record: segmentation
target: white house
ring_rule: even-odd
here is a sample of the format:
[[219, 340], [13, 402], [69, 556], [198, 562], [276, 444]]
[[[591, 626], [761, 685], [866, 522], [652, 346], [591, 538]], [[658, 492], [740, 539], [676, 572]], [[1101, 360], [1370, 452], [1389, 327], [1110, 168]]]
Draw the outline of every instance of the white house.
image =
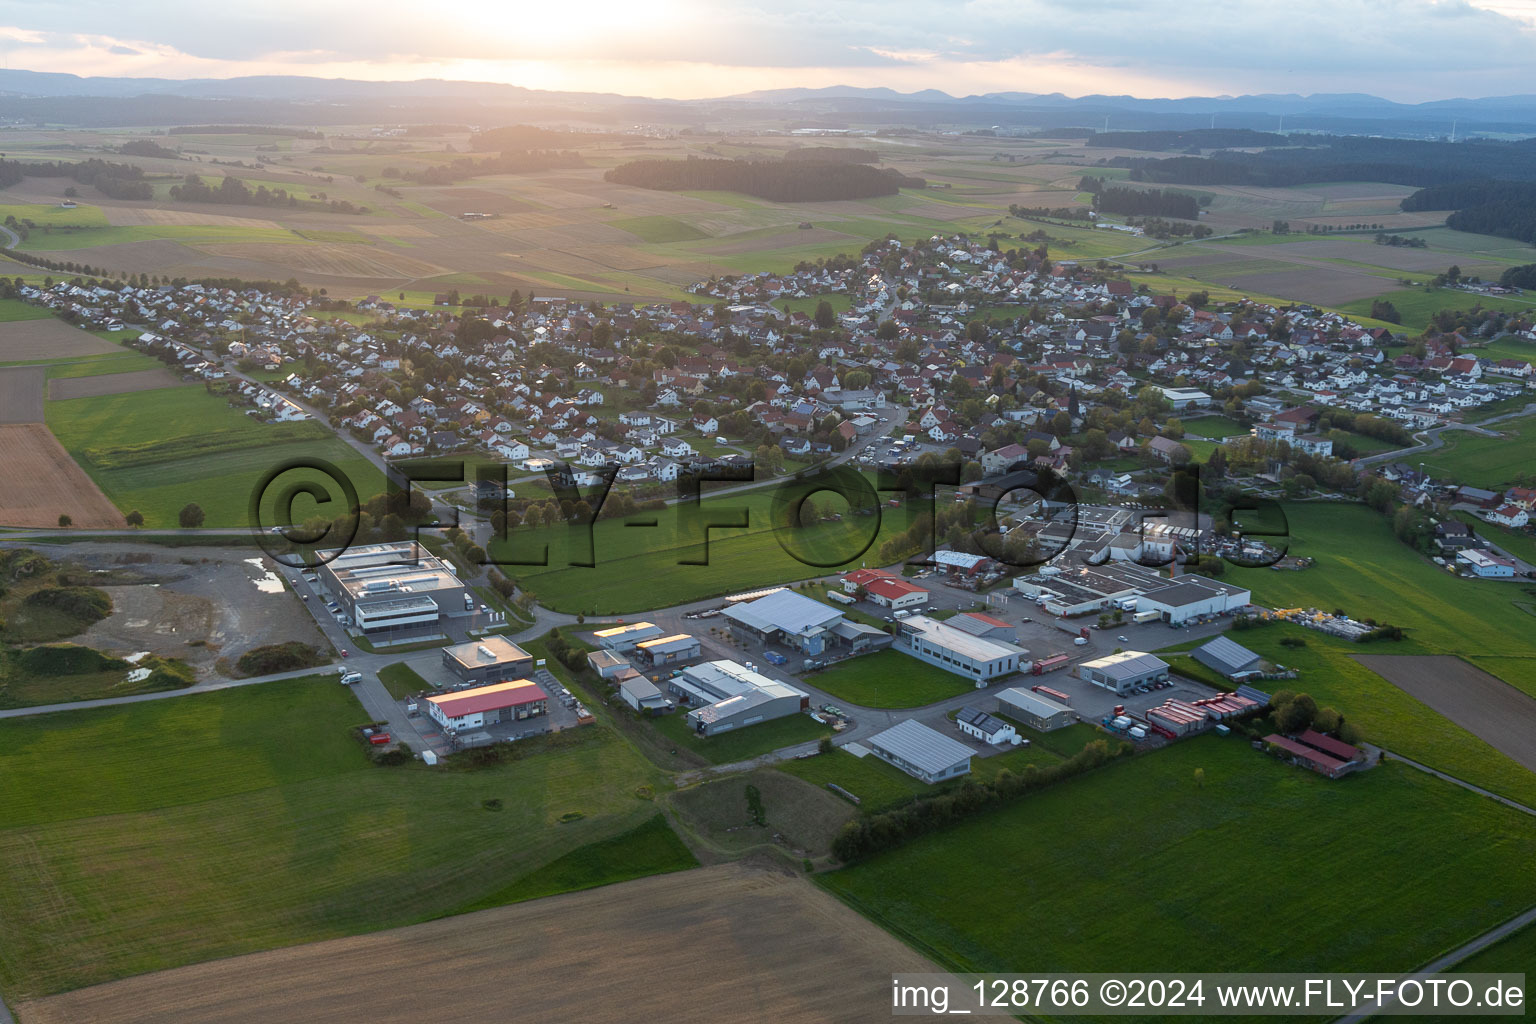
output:
[[961, 732], [992, 745], [1000, 745], [1019, 742], [1020, 738], [1015, 727], [998, 717], [971, 706], [966, 706], [959, 711], [956, 722]]

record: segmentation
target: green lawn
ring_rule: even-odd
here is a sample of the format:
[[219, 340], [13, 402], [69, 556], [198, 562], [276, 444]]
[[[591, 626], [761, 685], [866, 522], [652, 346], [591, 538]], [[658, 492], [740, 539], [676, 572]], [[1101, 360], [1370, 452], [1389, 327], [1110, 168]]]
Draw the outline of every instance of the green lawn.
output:
[[[349, 478], [361, 499], [383, 491], [381, 472], [349, 446], [312, 423], [264, 424], [200, 387], [175, 387], [124, 394], [49, 402], [46, 412], [49, 429], [120, 510], [141, 510], [148, 528], [178, 526], [177, 512], [190, 501], [200, 504], [206, 513], [206, 526], [249, 527], [249, 502], [255, 486], [266, 473], [304, 457], [328, 461]], [[324, 483], [323, 476], [307, 469], [283, 473], [276, 491], [302, 479]], [[334, 500], [322, 512], [333, 517], [343, 512], [342, 492], [337, 484], [324, 484]], [[298, 522], [320, 511], [312, 499], [305, 497], [295, 502], [295, 518]], [[263, 523], [276, 524], [272, 497], [263, 507]], [[201, 450], [190, 447], [213, 437], [227, 443]], [[131, 457], [121, 454], [129, 445], [135, 449]]]
[[1209, 415], [1180, 420], [1187, 434], [1219, 439], [1240, 435], [1247, 435], [1249, 430], [1236, 421], [1224, 416]]
[[1501, 488], [1512, 483], [1517, 474], [1531, 472], [1536, 465], [1536, 414], [1492, 424], [1489, 428], [1505, 436], [1489, 437], [1467, 431], [1451, 430], [1442, 433], [1443, 448], [1415, 456], [1432, 476], [1474, 486], [1489, 488]]
[[872, 755], [860, 758], [839, 749], [830, 753], [807, 759], [784, 762], [779, 766], [780, 770], [822, 787], [832, 783], [840, 786], [860, 799], [859, 809], [866, 813], [879, 810], [935, 789]]
[[812, 316], [822, 301], [827, 302], [835, 314], [842, 315], [851, 309], [851, 297], [845, 293], [826, 293], [802, 298], [783, 298], [775, 300], [774, 304], [786, 313], [802, 312]]
[[659, 733], [678, 747], [694, 751], [713, 764], [731, 764], [785, 747], [818, 740], [834, 733], [830, 727], [816, 722], [804, 714], [797, 714], [706, 737], [699, 736], [690, 729], [683, 711], [679, 710], [671, 714], [658, 716], [650, 720]]
[[[818, 877], [831, 891], [949, 969], [964, 971], [1341, 970], [1407, 971], [1536, 903], [1536, 875], [1526, 869], [1536, 851], [1536, 832], [1521, 813], [1399, 764], [1388, 764], [1337, 782], [1267, 758], [1240, 740], [1212, 735], [1110, 766], [847, 869]], [[977, 893], [990, 904], [1009, 912], [978, 913]]]
[[971, 691], [976, 687], [971, 680], [892, 649], [887, 649], [847, 660], [807, 677], [806, 682], [844, 701], [865, 707], [886, 708], [909, 708], [927, 705]]
[[394, 699], [399, 700], [433, 689], [421, 675], [403, 661], [382, 667], [378, 672], [378, 678]]
[[102, 210], [98, 206], [77, 204], [74, 208], [65, 208], [55, 204], [36, 203], [32, 204], [12, 204], [0, 205], [0, 223], [13, 216], [19, 221], [30, 221], [39, 226], [35, 231], [42, 232], [42, 225], [78, 227], [106, 227], [108, 222]]
[[0, 918], [8, 938], [0, 947], [0, 987], [10, 999], [24, 999], [181, 964], [408, 924], [464, 909], [627, 877], [625, 871], [684, 867], [684, 858], [648, 833], [626, 851], [649, 850], [627, 869], [593, 847], [651, 822], [656, 812], [645, 788], [662, 780], [628, 745], [602, 725], [530, 741], [519, 759], [481, 770], [375, 766], [349, 729], [367, 717], [349, 690], [322, 676], [126, 706], [0, 721]]
[[0, 322], [12, 322], [43, 319], [49, 318], [53, 314], [48, 309], [28, 303], [18, 299], [0, 299]]
[[[770, 523], [776, 484], [715, 498], [706, 490], [698, 510], [701, 521], [740, 522], [743, 509], [749, 526], [709, 529], [707, 551], [702, 541], [704, 533], [679, 506], [634, 516], [633, 523], [655, 520], [656, 526], [626, 526], [624, 519], [600, 519], [591, 529], [594, 568], [569, 564], [586, 556], [587, 531], [561, 525], [513, 530], [506, 541], [491, 544], [491, 555], [498, 561], [517, 559], [535, 561], [547, 557], [548, 565], [507, 565], [502, 569], [548, 608], [590, 615], [623, 614], [820, 576], [857, 567], [879, 544], [908, 526], [908, 508], [878, 517], [844, 517], [843, 521], [784, 531], [784, 542], [824, 564], [810, 565], [784, 548]], [[880, 530], [872, 544], [865, 545], [871, 531]]]

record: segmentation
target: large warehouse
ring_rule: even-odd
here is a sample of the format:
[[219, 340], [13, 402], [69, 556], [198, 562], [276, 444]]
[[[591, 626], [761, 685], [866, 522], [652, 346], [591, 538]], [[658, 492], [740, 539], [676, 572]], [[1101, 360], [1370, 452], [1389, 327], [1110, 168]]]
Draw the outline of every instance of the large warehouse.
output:
[[964, 744], [912, 719], [907, 719], [863, 741], [876, 756], [929, 785], [968, 774], [974, 750]]
[[1084, 680], [1107, 688], [1122, 696], [1134, 691], [1139, 686], [1167, 680], [1169, 675], [1169, 665], [1154, 655], [1132, 651], [1125, 651], [1082, 663], [1077, 668], [1077, 675]]
[[429, 716], [445, 729], [456, 731], [488, 725], [539, 718], [548, 715], [548, 695], [535, 682], [513, 681], [425, 698]]
[[779, 641], [793, 646], [810, 655], [822, 654], [831, 637], [827, 634], [831, 628], [844, 620], [844, 615], [835, 608], [786, 589], [776, 590], [754, 600], [735, 604], [725, 609], [723, 615], [730, 623], [732, 629], [748, 639], [763, 642]]
[[460, 681], [467, 684], [484, 684], [522, 679], [533, 674], [533, 657], [503, 636], [491, 634], [481, 639], [444, 648], [442, 652], [443, 665]]
[[1203, 576], [1184, 575], [1178, 577], [1165, 587], [1147, 592], [1138, 597], [1136, 608], [1138, 613], [1149, 611], [1159, 612], [1164, 620], [1175, 626], [1203, 616], [1224, 614], [1237, 611], [1251, 602], [1251, 591], [1228, 584], [1219, 583]]
[[1026, 649], [1005, 641], [976, 635], [927, 616], [915, 615], [901, 621], [895, 645], [898, 650], [946, 670], [973, 680], [977, 687], [985, 686], [990, 680], [1018, 672], [1028, 653]]
[[466, 613], [466, 595], [472, 594], [447, 565], [413, 541], [368, 545], [319, 554], [326, 559], [316, 570], [323, 590], [335, 599], [352, 622], [367, 633], [437, 624], [442, 615], [462, 615]]
[[1071, 725], [1077, 720], [1077, 716], [1071, 707], [1021, 687], [1015, 687], [1000, 691], [997, 695], [1000, 712], [1028, 727], [1040, 732], [1048, 732]]
[[691, 728], [706, 736], [794, 714], [809, 707], [809, 695], [798, 689], [760, 674], [734, 661], [718, 660], [690, 667], [665, 682], [669, 691], [691, 704], [701, 705], [688, 713], [687, 720]]

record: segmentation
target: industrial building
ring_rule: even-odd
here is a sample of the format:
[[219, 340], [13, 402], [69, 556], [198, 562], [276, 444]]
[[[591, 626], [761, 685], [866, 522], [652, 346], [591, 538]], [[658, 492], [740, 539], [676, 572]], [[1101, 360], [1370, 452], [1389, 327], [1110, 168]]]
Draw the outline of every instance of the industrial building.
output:
[[950, 626], [979, 637], [1017, 644], [1017, 628], [1004, 621], [980, 612], [962, 612], [947, 620]]
[[632, 667], [628, 661], [616, 652], [604, 649], [588, 652], [587, 656], [588, 666], [602, 679], [613, 679], [628, 669], [633, 672]]
[[973, 751], [966, 745], [912, 719], [906, 719], [864, 741], [874, 755], [926, 783], [933, 784], [968, 774]]
[[953, 673], [972, 679], [977, 687], [985, 686], [990, 681], [1019, 671], [1029, 652], [1016, 644], [975, 635], [945, 622], [921, 615], [915, 615], [901, 621], [895, 644], [896, 649]]
[[649, 622], [638, 622], [595, 631], [594, 638], [600, 647], [621, 653], [633, 650], [638, 643], [662, 636], [665, 632], [661, 627]]
[[479, 640], [447, 647], [442, 650], [443, 665], [464, 684], [476, 685], [516, 680], [532, 676], [534, 658], [519, 646], [499, 635], [489, 635]]
[[1120, 695], [1125, 695], [1134, 691], [1138, 687], [1168, 680], [1169, 668], [1165, 662], [1153, 655], [1134, 651], [1126, 651], [1082, 663], [1076, 668], [1079, 678], [1111, 690]]
[[1229, 679], [1245, 678], [1257, 671], [1263, 660], [1258, 655], [1225, 636], [1218, 636], [1190, 652], [1194, 659]]
[[700, 640], [688, 634], [675, 634], [638, 642], [635, 646], [636, 654], [648, 664], [654, 667], [677, 664], [696, 659], [700, 654]]
[[644, 677], [635, 672], [620, 683], [620, 693], [625, 702], [637, 711], [653, 709], [662, 709], [670, 706], [671, 702], [663, 695], [660, 689]]
[[317, 553], [324, 561], [316, 569], [322, 590], [336, 601], [345, 616], [367, 634], [397, 629], [437, 625], [442, 615], [462, 615], [474, 609], [474, 597], [450, 567], [414, 541], [359, 546]]
[[957, 714], [956, 723], [961, 732], [991, 745], [1000, 745], [1019, 742], [1020, 738], [1014, 726], [996, 716], [972, 706], [964, 706]]
[[1137, 599], [1136, 608], [1138, 613], [1159, 612], [1163, 620], [1173, 625], [1179, 625], [1197, 618], [1234, 612], [1246, 607], [1251, 601], [1251, 591], [1228, 584], [1219, 583], [1202, 576], [1184, 575], [1177, 578], [1167, 586], [1141, 594]]
[[862, 587], [868, 599], [873, 603], [896, 610], [920, 606], [929, 600], [929, 591], [884, 570], [863, 568], [842, 576], [842, 588], [845, 593], [852, 594]]
[[823, 654], [830, 639], [828, 631], [844, 620], [843, 614], [835, 608], [787, 589], [779, 589], [750, 601], [743, 601], [725, 608], [723, 615], [733, 630], [747, 639], [766, 643], [777, 641], [795, 647], [809, 655]]
[[794, 714], [809, 707], [809, 695], [796, 688], [765, 676], [746, 666], [730, 660], [717, 660], [689, 667], [665, 681], [668, 692], [687, 704], [695, 706], [686, 716], [690, 727], [706, 736]]
[[549, 697], [541, 687], [531, 681], [512, 681], [452, 693], [430, 696], [425, 699], [429, 716], [445, 729], [456, 731], [502, 723], [547, 717]]
[[997, 695], [1000, 712], [1039, 732], [1047, 732], [1066, 727], [1078, 720], [1072, 708], [1038, 693], [1021, 687], [1015, 687], [1000, 691]]

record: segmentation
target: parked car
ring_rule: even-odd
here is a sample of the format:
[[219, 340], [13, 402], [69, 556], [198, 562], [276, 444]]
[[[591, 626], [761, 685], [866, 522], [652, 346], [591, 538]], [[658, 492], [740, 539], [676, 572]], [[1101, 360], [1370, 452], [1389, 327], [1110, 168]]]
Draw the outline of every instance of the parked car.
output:
[[1117, 637], [1118, 641], [1123, 642], [1129, 642], [1127, 636], [1121, 635]]

